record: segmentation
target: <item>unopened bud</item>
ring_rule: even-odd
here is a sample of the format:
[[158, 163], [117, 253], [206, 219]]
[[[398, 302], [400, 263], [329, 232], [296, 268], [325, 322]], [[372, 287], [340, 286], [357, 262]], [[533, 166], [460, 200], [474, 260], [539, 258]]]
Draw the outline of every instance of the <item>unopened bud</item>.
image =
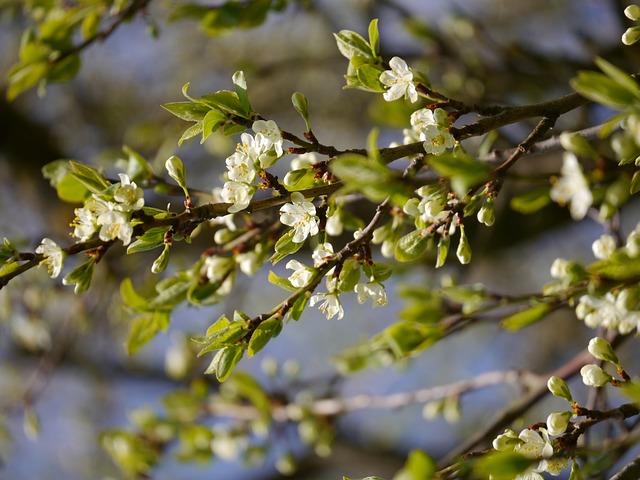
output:
[[465, 233], [464, 225], [460, 225], [460, 239], [456, 253], [457, 257], [461, 264], [467, 264], [470, 262], [472, 253], [470, 245]]
[[567, 384], [564, 380], [557, 376], [553, 376], [548, 380], [547, 385], [549, 390], [553, 395], [566, 400], [569, 402], [573, 402], [573, 399], [571, 393]]
[[551, 413], [546, 420], [547, 428], [549, 435], [555, 436], [562, 435], [566, 430], [568, 426], [572, 413], [568, 411], [563, 412], [559, 412]]
[[601, 387], [612, 381], [612, 377], [608, 373], [598, 366], [593, 364], [589, 364], [584, 366], [580, 371], [584, 385], [591, 386], [597, 388]]
[[605, 361], [611, 363], [619, 368], [620, 366], [619, 360], [610, 344], [604, 338], [600, 337], [595, 337], [590, 340], [588, 348], [589, 353], [599, 360]]

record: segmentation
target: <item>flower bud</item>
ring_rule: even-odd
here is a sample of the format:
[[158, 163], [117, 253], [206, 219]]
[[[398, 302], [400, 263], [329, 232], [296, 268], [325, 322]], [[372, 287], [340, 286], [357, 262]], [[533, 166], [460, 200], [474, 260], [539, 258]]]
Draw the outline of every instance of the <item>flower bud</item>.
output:
[[611, 376], [601, 368], [595, 364], [584, 365], [580, 371], [584, 385], [591, 386], [597, 388], [604, 386], [612, 380]]
[[592, 244], [592, 250], [595, 257], [602, 260], [608, 259], [615, 251], [617, 247], [615, 239], [610, 235], [604, 234]]
[[568, 426], [572, 413], [568, 411], [563, 412], [559, 412], [551, 413], [548, 417], [546, 421], [548, 433], [553, 436], [562, 435], [566, 430]]
[[569, 402], [573, 402], [573, 399], [571, 393], [567, 384], [564, 380], [556, 376], [553, 376], [548, 380], [547, 385], [549, 390], [553, 395], [566, 400]]
[[436, 268], [442, 267], [445, 263], [448, 254], [450, 242], [450, 236], [444, 234], [440, 239], [437, 246], [437, 253]]
[[505, 430], [504, 434], [499, 435], [492, 443], [494, 449], [501, 451], [511, 451], [517, 446], [521, 444], [522, 442], [515, 433], [511, 430]]
[[460, 263], [464, 265], [470, 263], [472, 253], [470, 245], [467, 238], [465, 234], [464, 225], [460, 225], [460, 239], [458, 247], [456, 253], [458, 259]]
[[494, 203], [494, 198], [488, 197], [478, 212], [477, 217], [478, 221], [488, 226], [492, 226], [495, 222]]
[[633, 258], [640, 256], [640, 233], [634, 230], [628, 235], [626, 243], [626, 249], [629, 256]]
[[553, 278], [561, 280], [568, 275], [569, 266], [571, 261], [561, 258], [556, 258], [553, 263], [551, 267], [550, 273]]
[[170, 245], [165, 243], [163, 251], [157, 259], [153, 263], [151, 269], [151, 273], [157, 274], [163, 272], [166, 268], [168, 266], [170, 254]]
[[171, 156], [165, 163], [165, 167], [170, 177], [174, 179], [182, 189], [186, 192], [186, 171], [183, 163], [179, 157], [175, 156]]
[[626, 30], [622, 37], [622, 42], [626, 45], [632, 45], [640, 39], [640, 27], [631, 27]]
[[614, 365], [619, 368], [620, 366], [619, 360], [612, 348], [610, 344], [603, 338], [599, 337], [595, 337], [590, 340], [588, 347], [588, 350], [591, 355], [593, 355], [596, 359], [612, 363]]
[[564, 149], [570, 151], [579, 155], [590, 156], [597, 154], [586, 138], [577, 134], [568, 132], [563, 132], [560, 136], [560, 143]]
[[631, 5], [627, 7], [626, 7], [624, 11], [625, 16], [630, 19], [634, 21], [640, 21], [640, 6], [636, 5]]

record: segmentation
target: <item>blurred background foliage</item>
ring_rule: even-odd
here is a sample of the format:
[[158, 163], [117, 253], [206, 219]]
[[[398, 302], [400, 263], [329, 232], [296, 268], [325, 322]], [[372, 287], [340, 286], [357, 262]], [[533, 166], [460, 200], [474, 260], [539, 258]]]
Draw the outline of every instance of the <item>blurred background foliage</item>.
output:
[[[189, 81], [194, 96], [229, 87], [233, 71], [246, 72], [253, 109], [289, 131], [302, 132], [304, 128], [289, 101], [293, 91], [303, 92], [309, 99], [314, 132], [321, 142], [341, 148], [361, 148], [372, 125], [382, 127], [381, 144], [400, 141], [410, 110], [403, 102], [385, 103], [379, 95], [343, 89], [346, 66], [331, 34], [345, 28], [364, 33], [371, 18], [379, 18], [382, 57], [402, 56], [409, 64], [427, 74], [434, 88], [468, 103], [517, 105], [547, 100], [570, 92], [569, 81], [581, 69], [593, 69], [593, 57], [600, 56], [628, 71], [638, 71], [638, 50], [623, 47], [619, 39], [628, 22], [621, 12], [628, 3], [616, 0], [472, 0], [307, 0], [272, 2], [263, 22], [225, 29], [202, 20], [200, 12], [179, 0], [151, 0], [143, 11], [118, 27], [104, 42], [98, 41], [81, 52], [81, 69], [69, 82], [48, 84], [44, 96], [31, 89], [10, 102], [0, 96], [0, 232], [19, 246], [31, 249], [46, 235], [66, 245], [73, 206], [60, 203], [39, 170], [54, 159], [70, 158], [100, 166], [113, 175], [124, 144], [145, 156], [160, 175], [165, 159], [178, 153], [187, 165], [190, 187], [208, 192], [220, 185], [225, 159], [235, 148], [235, 139], [215, 134], [200, 146], [196, 140], [176, 145], [186, 125], [159, 106], [182, 98], [180, 88]], [[49, 280], [43, 272], [32, 271], [0, 293], [0, 440], [1, 476], [8, 478], [105, 478], [119, 475], [96, 441], [101, 430], [128, 423], [127, 412], [148, 404], [158, 410], [163, 394], [200, 380], [205, 366], [191, 357], [185, 334], [201, 334], [219, 314], [238, 308], [250, 311], [255, 303], [274, 304], [281, 294], [266, 283], [266, 274], [241, 279], [232, 297], [214, 308], [180, 310], [169, 331], [129, 359], [123, 348], [129, 318], [119, 303], [119, 281], [129, 275], [141, 290], [155, 283], [148, 268], [154, 257], [141, 254], [119, 261], [124, 249], [113, 249], [100, 264], [90, 292], [80, 298]], [[327, 358], [355, 341], [370, 337], [394, 319], [404, 304], [390, 283], [391, 306], [370, 312], [346, 302], [347, 317], [341, 323], [324, 321], [311, 311], [254, 359], [240, 364], [283, 395], [292, 395], [307, 383], [326, 382], [329, 394], [386, 393], [445, 383], [493, 368], [526, 367], [543, 373], [584, 346], [589, 332], [569, 314], [557, 313], [554, 319], [516, 335], [506, 334], [489, 322], [439, 345], [411, 363], [338, 380]], [[293, 452], [301, 463], [296, 478], [335, 478], [373, 474], [392, 476], [409, 449], [418, 446], [442, 456], [477, 424], [498, 399], [518, 395], [505, 387], [505, 391], [473, 394], [462, 403], [463, 418], [453, 426], [442, 420], [416, 422], [420, 405], [397, 412], [365, 412], [346, 415], [337, 424], [334, 456], [319, 460], [283, 430], [280, 452]], [[529, 217], [509, 210], [504, 199], [528, 184], [520, 182], [501, 193], [496, 226], [474, 233], [474, 262], [466, 269], [452, 267], [444, 273], [464, 282], [483, 281], [499, 292], [526, 293], [548, 282], [548, 268], [555, 257], [585, 252], [601, 230], [595, 223], [568, 226], [566, 212], [552, 205]], [[33, 20], [34, 7], [55, 2], [0, 0], [0, 71], [7, 72], [17, 61], [22, 32]], [[152, 478], [200, 478], [216, 474], [236, 479], [278, 478], [276, 452], [261, 469], [245, 469], [223, 461], [196, 467], [165, 459]], [[259, 368], [265, 357], [300, 362], [300, 380], [288, 382], [266, 377]], [[609, 113], [593, 105], [560, 118], [558, 129], [576, 130], [599, 122]], [[514, 170], [524, 178], [559, 169], [559, 155], [541, 155], [522, 162]], [[494, 146], [507, 149], [519, 143], [533, 127], [532, 123], [502, 128]], [[438, 285], [429, 262], [403, 273], [399, 281], [416, 285]], [[209, 244], [202, 236], [172, 259], [177, 267], [189, 265]], [[174, 198], [155, 196], [146, 201], [163, 206]], [[205, 1], [200, 4], [218, 6], [225, 2]]]

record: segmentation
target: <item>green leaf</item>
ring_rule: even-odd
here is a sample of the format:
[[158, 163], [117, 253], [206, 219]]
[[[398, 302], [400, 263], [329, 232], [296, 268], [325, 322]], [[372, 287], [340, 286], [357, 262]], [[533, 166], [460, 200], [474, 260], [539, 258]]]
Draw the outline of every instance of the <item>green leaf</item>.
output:
[[227, 121], [228, 117], [224, 113], [219, 110], [211, 109], [205, 116], [203, 120], [202, 131], [202, 137], [201, 144], [212, 134], [216, 131]]
[[84, 184], [73, 175], [69, 173], [62, 178], [57, 184], [56, 189], [57, 194], [60, 199], [68, 203], [83, 203], [92, 193], [86, 188]]
[[531, 466], [538, 463], [539, 459], [530, 459], [521, 454], [515, 452], [501, 451], [494, 451], [484, 456], [475, 463], [474, 468], [474, 472], [478, 474], [483, 478], [487, 478], [491, 477], [494, 480], [512, 480], [519, 474], [524, 472]]
[[208, 106], [208, 107], [220, 110], [224, 112], [237, 115], [243, 118], [248, 118], [248, 114], [245, 111], [241, 101], [237, 93], [226, 90], [222, 90], [214, 93], [205, 95], [202, 97], [194, 99], [199, 103]]
[[69, 162], [72, 175], [84, 185], [89, 190], [94, 193], [99, 193], [109, 187], [110, 183], [94, 168], [72, 161]]
[[439, 175], [449, 179], [453, 190], [461, 197], [465, 196], [470, 187], [474, 187], [490, 180], [492, 172], [491, 168], [487, 163], [474, 160], [467, 155], [463, 155], [457, 152], [446, 151], [442, 155], [436, 156], [428, 156], [427, 161]]
[[217, 352], [209, 366], [205, 372], [205, 374], [215, 373], [216, 377], [220, 382], [224, 382], [229, 376], [244, 354], [244, 350], [242, 347], [234, 346], [227, 346]]
[[187, 102], [174, 102], [165, 104], [160, 106], [182, 120], [197, 122], [202, 121], [211, 110], [208, 106], [199, 103]]
[[298, 242], [300, 243], [293, 242], [293, 229], [284, 234], [276, 243], [275, 248], [275, 253], [270, 259], [273, 265], [274, 265], [287, 256], [299, 250], [304, 244], [304, 242]]
[[127, 254], [131, 254], [143, 251], [147, 251], [164, 245], [164, 238], [166, 233], [170, 227], [155, 227], [148, 230], [142, 235], [137, 237], [137, 240], [130, 244], [127, 249]]
[[390, 197], [393, 204], [404, 205], [411, 193], [407, 185], [402, 181], [398, 172], [391, 169], [382, 163], [371, 158], [355, 154], [342, 154], [331, 161], [330, 170], [345, 183], [344, 191], [359, 191], [372, 201], [378, 202]]
[[610, 78], [616, 82], [620, 86], [636, 97], [636, 99], [640, 99], [640, 88], [637, 83], [630, 74], [617, 67], [603, 59], [596, 56], [595, 62], [600, 69]]
[[380, 41], [378, 27], [378, 19], [373, 19], [370, 23], [368, 29], [369, 38], [369, 42], [373, 56], [377, 57], [379, 53], [379, 45]]
[[338, 293], [344, 293], [353, 291], [355, 286], [359, 281], [361, 276], [360, 269], [360, 264], [354, 260], [348, 260], [344, 262], [338, 278], [337, 289]]
[[523, 214], [531, 214], [536, 212], [548, 205], [551, 201], [549, 187], [544, 187], [542, 188], [536, 189], [519, 195], [512, 198], [510, 202], [511, 209]]
[[401, 237], [396, 245], [395, 252], [395, 258], [401, 262], [406, 262], [413, 261], [417, 259], [426, 252], [430, 242], [430, 237], [426, 234], [426, 230], [419, 229]]
[[170, 323], [170, 315], [168, 312], [154, 311], [138, 317], [132, 322], [126, 344], [128, 354], [133, 355], [143, 346], [156, 336], [157, 332], [161, 330], [165, 331]]
[[279, 277], [272, 271], [270, 271], [268, 277], [268, 281], [272, 284], [284, 289], [291, 291], [296, 291], [299, 289], [293, 286], [289, 280], [284, 278]]
[[318, 172], [312, 168], [303, 168], [290, 171], [286, 173], [283, 183], [288, 191], [298, 191], [305, 190], [312, 187], [316, 184], [315, 174]]
[[640, 275], [640, 257], [633, 258], [628, 256], [625, 252], [619, 250], [612, 255], [608, 259], [595, 262], [586, 268], [589, 273], [612, 280], [621, 281], [627, 280]]
[[365, 90], [375, 92], [384, 92], [385, 88], [379, 79], [381, 74], [384, 70], [382, 67], [370, 64], [365, 64], [356, 69], [358, 79]]
[[297, 298], [289, 312], [290, 317], [295, 321], [299, 320], [306, 307], [309, 297], [308, 295], [302, 295]]
[[388, 327], [383, 331], [382, 336], [390, 349], [398, 359], [416, 354], [432, 345], [441, 338], [443, 334], [442, 327], [435, 325], [402, 321], [394, 324]]
[[94, 257], [74, 269], [65, 276], [62, 281], [64, 285], [75, 285], [74, 292], [77, 296], [78, 295], [86, 291], [89, 287], [91, 283], [95, 262]]
[[376, 59], [372, 54], [372, 48], [362, 36], [355, 32], [348, 30], [343, 30], [334, 35], [336, 39], [338, 48], [341, 54], [347, 58], [350, 59], [356, 55], [359, 55], [371, 59]]
[[125, 278], [122, 282], [120, 286], [120, 293], [124, 303], [129, 307], [136, 311], [144, 312], [149, 310], [149, 304], [148, 300], [137, 293], [133, 287], [132, 282], [130, 278]]
[[393, 272], [393, 267], [388, 264], [378, 262], [372, 265], [364, 264], [363, 269], [364, 274], [372, 281], [383, 282], [391, 276]]
[[203, 121], [199, 121], [184, 131], [183, 135], [181, 137], [178, 142], [178, 145], [182, 145], [184, 141], [194, 137], [202, 133], [204, 128]]
[[245, 372], [237, 372], [229, 381], [231, 389], [240, 398], [248, 400], [260, 413], [263, 420], [271, 421], [271, 401], [269, 396], [261, 386], [252, 376]]
[[552, 305], [548, 303], [539, 303], [502, 319], [500, 323], [501, 327], [508, 331], [513, 332], [517, 331], [541, 320], [552, 310]]
[[632, 105], [638, 100], [637, 96], [606, 75], [597, 72], [585, 71], [581, 71], [576, 78], [571, 81], [571, 85], [578, 93], [591, 100], [618, 110], [622, 110]]
[[418, 449], [415, 449], [410, 452], [404, 467], [395, 475], [393, 480], [429, 480], [437, 470], [437, 464], [430, 456], [423, 451]]
[[640, 191], [640, 170], [639, 170], [634, 173], [630, 185], [630, 194], [634, 194]]
[[247, 90], [247, 85], [245, 76], [243, 71], [238, 71], [233, 74], [232, 80], [234, 87], [236, 93], [244, 113], [247, 117], [252, 109], [249, 100]]
[[169, 280], [166, 282], [161, 282], [156, 285], [156, 289], [159, 289], [158, 294], [153, 298], [147, 301], [150, 308], [168, 310], [170, 310], [178, 304], [186, 299], [187, 293], [192, 284], [192, 280], [178, 277], [172, 277], [164, 280]]
[[198, 343], [207, 345], [199, 351], [198, 356], [201, 356], [208, 352], [228, 346], [232, 346], [237, 342], [245, 337], [249, 332], [246, 326], [246, 322], [235, 321], [237, 322], [229, 322], [226, 326], [211, 332], [207, 332], [206, 337], [194, 338], [193, 340]]
[[279, 317], [272, 317], [263, 321], [259, 325], [254, 331], [249, 341], [248, 348], [248, 357], [250, 358], [263, 349], [270, 339], [276, 337], [280, 332], [282, 328], [282, 319]]
[[294, 108], [302, 117], [305, 122], [307, 130], [310, 131], [311, 129], [309, 117], [308, 101], [306, 97], [302, 93], [298, 92], [294, 92], [291, 99]]
[[25, 65], [21, 64], [16, 65], [17, 68], [12, 68], [7, 76], [9, 85], [8, 86], [6, 96], [8, 101], [12, 101], [22, 93], [32, 88], [45, 79], [50, 69], [48, 62], [38, 62]]
[[127, 173], [132, 181], [139, 181], [153, 178], [154, 176], [153, 168], [145, 158], [133, 149], [125, 145], [122, 149], [123, 151], [128, 157]]

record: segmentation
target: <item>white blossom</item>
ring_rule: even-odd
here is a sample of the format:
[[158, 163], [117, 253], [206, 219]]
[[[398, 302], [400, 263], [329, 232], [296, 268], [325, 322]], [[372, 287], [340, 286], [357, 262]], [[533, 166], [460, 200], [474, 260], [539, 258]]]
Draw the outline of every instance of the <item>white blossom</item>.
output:
[[318, 224], [318, 220], [315, 207], [311, 202], [306, 201], [303, 195], [299, 192], [293, 192], [291, 196], [292, 203], [288, 203], [282, 206], [280, 210], [280, 221], [284, 224], [294, 228], [293, 243], [299, 243], [304, 242], [307, 237], [316, 235], [319, 231]]
[[320, 293], [312, 296], [310, 300], [310, 306], [314, 306], [316, 303], [321, 302], [318, 308], [325, 315], [328, 320], [337, 315], [339, 321], [344, 315], [344, 310], [339, 299], [337, 294], [333, 293]]
[[97, 219], [97, 224], [101, 226], [99, 234], [99, 238], [104, 241], [109, 241], [117, 238], [121, 240], [125, 246], [130, 243], [133, 232], [133, 228], [129, 221], [129, 217], [125, 213], [118, 211], [112, 210], [101, 214]]
[[560, 178], [556, 179], [552, 186], [550, 193], [551, 199], [562, 206], [569, 204], [570, 213], [574, 220], [580, 220], [586, 215], [593, 201], [593, 196], [576, 156], [570, 152], [565, 152], [563, 159], [563, 164]]
[[391, 69], [383, 72], [379, 78], [380, 82], [390, 88], [383, 94], [384, 100], [389, 101], [396, 100], [404, 96], [414, 103], [418, 100], [418, 94], [413, 79], [413, 74], [404, 60], [398, 57], [393, 57], [389, 62]]
[[256, 175], [256, 171], [253, 160], [244, 151], [236, 151], [225, 160], [228, 171], [227, 178], [231, 181], [242, 182], [247, 184], [252, 183]]
[[546, 429], [542, 428], [538, 430], [526, 429], [522, 430], [518, 437], [523, 442], [515, 447], [515, 451], [529, 458], [550, 458], [553, 454], [553, 448], [550, 442], [548, 433]]
[[455, 144], [455, 139], [448, 130], [444, 129], [434, 124], [432, 125], [426, 125], [421, 131], [421, 140], [424, 140], [423, 147], [426, 153], [434, 155], [440, 155], [448, 148], [452, 148]]
[[46, 265], [49, 274], [52, 279], [58, 277], [63, 267], [65, 254], [61, 248], [52, 240], [48, 238], [44, 238], [41, 243], [36, 249], [35, 252], [44, 256], [43, 260], [41, 261], [39, 265]]
[[379, 306], [383, 306], [388, 304], [385, 288], [381, 283], [375, 282], [370, 282], [368, 283], [359, 283], [355, 285], [354, 290], [357, 295], [357, 299], [360, 304], [363, 304], [367, 298], [371, 299], [374, 308]]
[[263, 136], [266, 148], [268, 150], [273, 147], [275, 150], [278, 157], [283, 156], [283, 139], [280, 130], [275, 121], [271, 120], [266, 121], [264, 120], [258, 120], [253, 123], [252, 128], [255, 133]]
[[296, 260], [292, 259], [286, 264], [286, 268], [294, 271], [291, 276], [288, 277], [288, 279], [293, 286], [297, 288], [303, 287], [309, 284], [314, 275], [314, 271], [310, 268]]
[[76, 217], [71, 225], [74, 229], [73, 236], [79, 239], [80, 243], [86, 241], [96, 232], [98, 226], [97, 219], [89, 208], [83, 207], [74, 209]]
[[114, 199], [117, 203], [116, 209], [125, 212], [140, 210], [144, 205], [143, 190], [137, 186], [135, 182], [131, 182], [127, 174], [121, 173], [119, 175], [121, 181], [116, 188], [114, 195]]
[[593, 254], [596, 258], [604, 260], [609, 258], [615, 251], [617, 247], [615, 238], [608, 234], [603, 234], [600, 238], [593, 242], [592, 247]]
[[221, 196], [224, 202], [233, 204], [228, 210], [229, 213], [236, 213], [246, 208], [249, 204], [252, 198], [253, 193], [252, 191], [252, 187], [246, 183], [234, 181], [226, 181], [221, 192]]
[[256, 135], [255, 137], [245, 132], [241, 134], [241, 142], [237, 146], [235, 150], [242, 153], [249, 157], [253, 162], [258, 162], [260, 157], [269, 150], [268, 140], [262, 135]]

